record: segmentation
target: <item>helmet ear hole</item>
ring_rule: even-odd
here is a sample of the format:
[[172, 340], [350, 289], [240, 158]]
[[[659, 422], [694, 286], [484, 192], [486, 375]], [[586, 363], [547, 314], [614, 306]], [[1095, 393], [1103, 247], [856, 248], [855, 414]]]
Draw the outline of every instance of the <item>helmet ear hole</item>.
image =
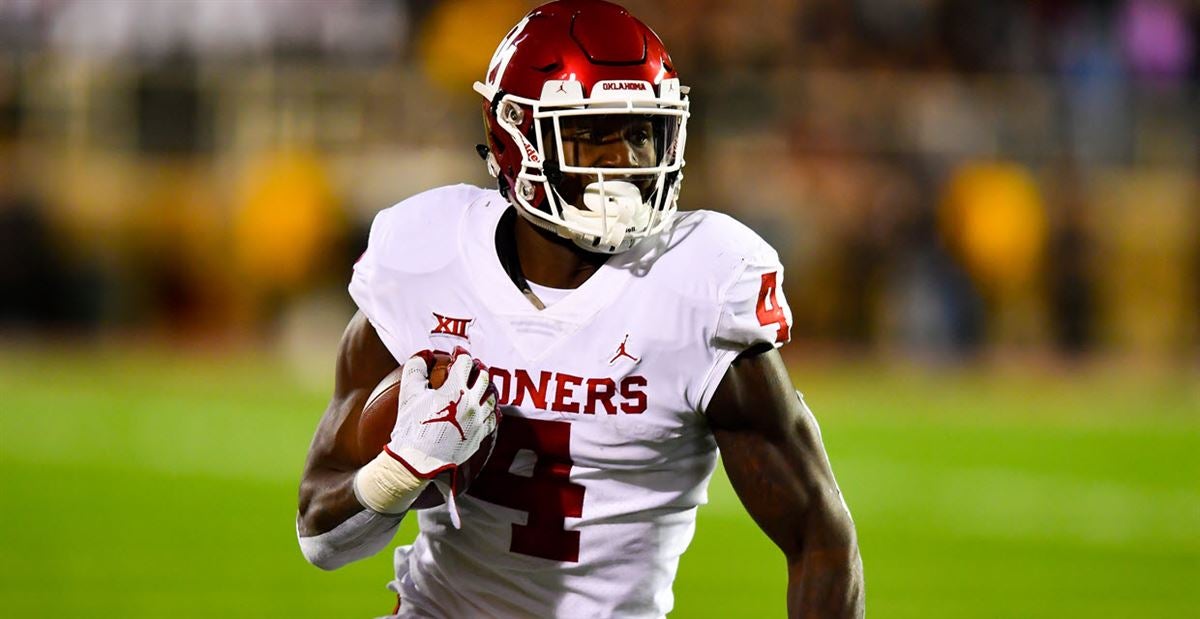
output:
[[506, 122], [515, 127], [521, 125], [524, 120], [525, 116], [524, 112], [518, 104], [510, 101], [503, 101], [498, 110], [500, 115]]

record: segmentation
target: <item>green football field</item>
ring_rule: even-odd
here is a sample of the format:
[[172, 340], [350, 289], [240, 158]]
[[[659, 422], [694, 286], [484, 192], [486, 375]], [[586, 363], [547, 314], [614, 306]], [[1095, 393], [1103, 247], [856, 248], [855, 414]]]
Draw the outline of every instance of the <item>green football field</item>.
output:
[[[1200, 604], [1200, 375], [1175, 372], [1131, 372], [1119, 369], [921, 370], [841, 365], [793, 368], [793, 375], [820, 419], [836, 473], [856, 519], [866, 568], [869, 616], [914, 618], [1013, 617], [1193, 617]], [[11, 347], [0, 353], [0, 616], [14, 617], [372, 617], [390, 610], [388, 553], [335, 572], [322, 572], [304, 562], [294, 539], [296, 480], [328, 383], [305, 384], [269, 356], [162, 352], [49, 352]], [[746, 517], [724, 478], [717, 475], [676, 584], [676, 617], [783, 617], [784, 560]], [[411, 521], [398, 537], [414, 534]]]

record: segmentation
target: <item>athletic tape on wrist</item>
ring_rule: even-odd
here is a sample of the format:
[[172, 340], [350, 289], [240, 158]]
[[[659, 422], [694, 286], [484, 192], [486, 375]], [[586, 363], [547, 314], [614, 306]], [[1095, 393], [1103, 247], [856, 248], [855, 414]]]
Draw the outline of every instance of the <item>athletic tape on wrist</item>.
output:
[[380, 453], [377, 457], [360, 469], [355, 475], [353, 485], [355, 495], [361, 504], [377, 513], [394, 515], [405, 512], [419, 496], [429, 482], [416, 477], [402, 464], [386, 453]]

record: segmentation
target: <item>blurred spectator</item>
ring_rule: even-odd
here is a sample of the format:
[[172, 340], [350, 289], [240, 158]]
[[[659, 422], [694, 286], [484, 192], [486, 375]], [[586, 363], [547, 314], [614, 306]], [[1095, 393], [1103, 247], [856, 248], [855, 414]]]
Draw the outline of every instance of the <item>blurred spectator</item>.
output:
[[1121, 12], [1118, 24], [1122, 46], [1127, 63], [1136, 74], [1174, 80], [1187, 76], [1193, 58], [1194, 48], [1194, 38], [1182, 3], [1163, 0], [1128, 0]]
[[419, 44], [425, 71], [433, 81], [453, 97], [475, 101], [478, 96], [472, 91], [472, 84], [483, 77], [495, 46], [505, 35], [509, 24], [516, 23], [528, 10], [525, 3], [515, 0], [446, 0], [435, 5], [426, 17], [425, 26], [420, 37]]
[[[1167, 0], [1016, 2], [920, 0], [748, 0], [628, 0], [668, 41], [693, 101], [682, 208], [715, 208], [736, 214], [774, 243], [785, 262], [797, 337], [931, 358], [975, 353], [987, 345], [1082, 352], [1132, 349], [1161, 355], [1200, 345], [1200, 190], [1197, 186], [1200, 4]], [[450, 182], [491, 183], [471, 149], [481, 138], [473, 82], [482, 75], [501, 30], [535, 0], [346, 0], [338, 2], [73, 0], [0, 2], [0, 143], [39, 154], [17, 171], [12, 156], [0, 155], [3, 313], [79, 323], [166, 325], [184, 333], [226, 328], [264, 329], [287, 304], [340, 293], [355, 245], [376, 211], [423, 189]]]
[[1129, 111], [1129, 85], [1116, 40], [1104, 9], [1096, 5], [1080, 4], [1074, 10], [1057, 37], [1057, 61], [1062, 74], [1063, 106], [1060, 122], [1066, 133], [1071, 156], [1083, 162], [1098, 163], [1109, 161], [1125, 161], [1129, 159], [1132, 128]]
[[26, 197], [0, 194], [0, 327], [58, 326], [67, 317], [63, 315], [66, 278], [65, 269], [46, 220], [44, 207]]
[[1052, 205], [1051, 227], [1047, 252], [1047, 295], [1054, 341], [1059, 351], [1071, 357], [1077, 357], [1091, 350], [1095, 342], [1096, 299], [1095, 295], [1096, 277], [1094, 262], [1095, 243], [1093, 227], [1089, 221], [1091, 210], [1078, 170], [1072, 163], [1066, 162], [1051, 169], [1056, 187]]
[[1195, 295], [1197, 280], [1189, 262], [1200, 233], [1200, 215], [1195, 177], [1183, 170], [1154, 170], [1120, 171], [1112, 170], [1099, 175], [1092, 181], [1096, 184], [1094, 217], [1097, 224], [1098, 302], [1103, 319], [1102, 340], [1113, 350], [1156, 358], [1188, 358], [1196, 318]]
[[971, 162], [961, 166], [950, 178], [939, 206], [939, 226], [949, 246], [971, 276], [986, 301], [990, 317], [990, 330], [996, 341], [1010, 343], [1027, 342], [1038, 334], [1039, 277], [1043, 263], [1047, 231], [1045, 207], [1035, 180], [1025, 167], [1009, 162]]
[[234, 263], [243, 295], [255, 306], [264, 306], [272, 314], [278, 310], [280, 301], [298, 294], [331, 270], [349, 268], [347, 264], [330, 264], [327, 259], [338, 254], [338, 245], [344, 233], [344, 225], [339, 213], [339, 205], [324, 165], [316, 153], [292, 149], [265, 154], [245, 169], [233, 226]]
[[883, 287], [880, 298], [876, 301], [876, 323], [881, 325], [879, 337], [886, 346], [918, 359], [947, 360], [971, 356], [979, 352], [984, 342], [984, 309], [977, 286], [953, 257], [939, 232], [932, 181], [912, 162], [897, 172], [892, 183], [880, 187], [879, 202], [872, 215], [873, 238], [878, 251], [874, 252], [876, 275]]

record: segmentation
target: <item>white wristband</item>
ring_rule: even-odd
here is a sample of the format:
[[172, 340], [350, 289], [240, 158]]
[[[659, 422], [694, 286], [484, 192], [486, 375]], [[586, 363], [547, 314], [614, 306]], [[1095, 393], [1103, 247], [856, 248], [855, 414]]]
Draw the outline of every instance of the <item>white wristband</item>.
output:
[[356, 498], [366, 507], [378, 513], [395, 515], [406, 511], [426, 487], [429, 481], [418, 478], [414, 475], [402, 464], [385, 452], [381, 452], [376, 458], [358, 470], [354, 477], [353, 486]]

